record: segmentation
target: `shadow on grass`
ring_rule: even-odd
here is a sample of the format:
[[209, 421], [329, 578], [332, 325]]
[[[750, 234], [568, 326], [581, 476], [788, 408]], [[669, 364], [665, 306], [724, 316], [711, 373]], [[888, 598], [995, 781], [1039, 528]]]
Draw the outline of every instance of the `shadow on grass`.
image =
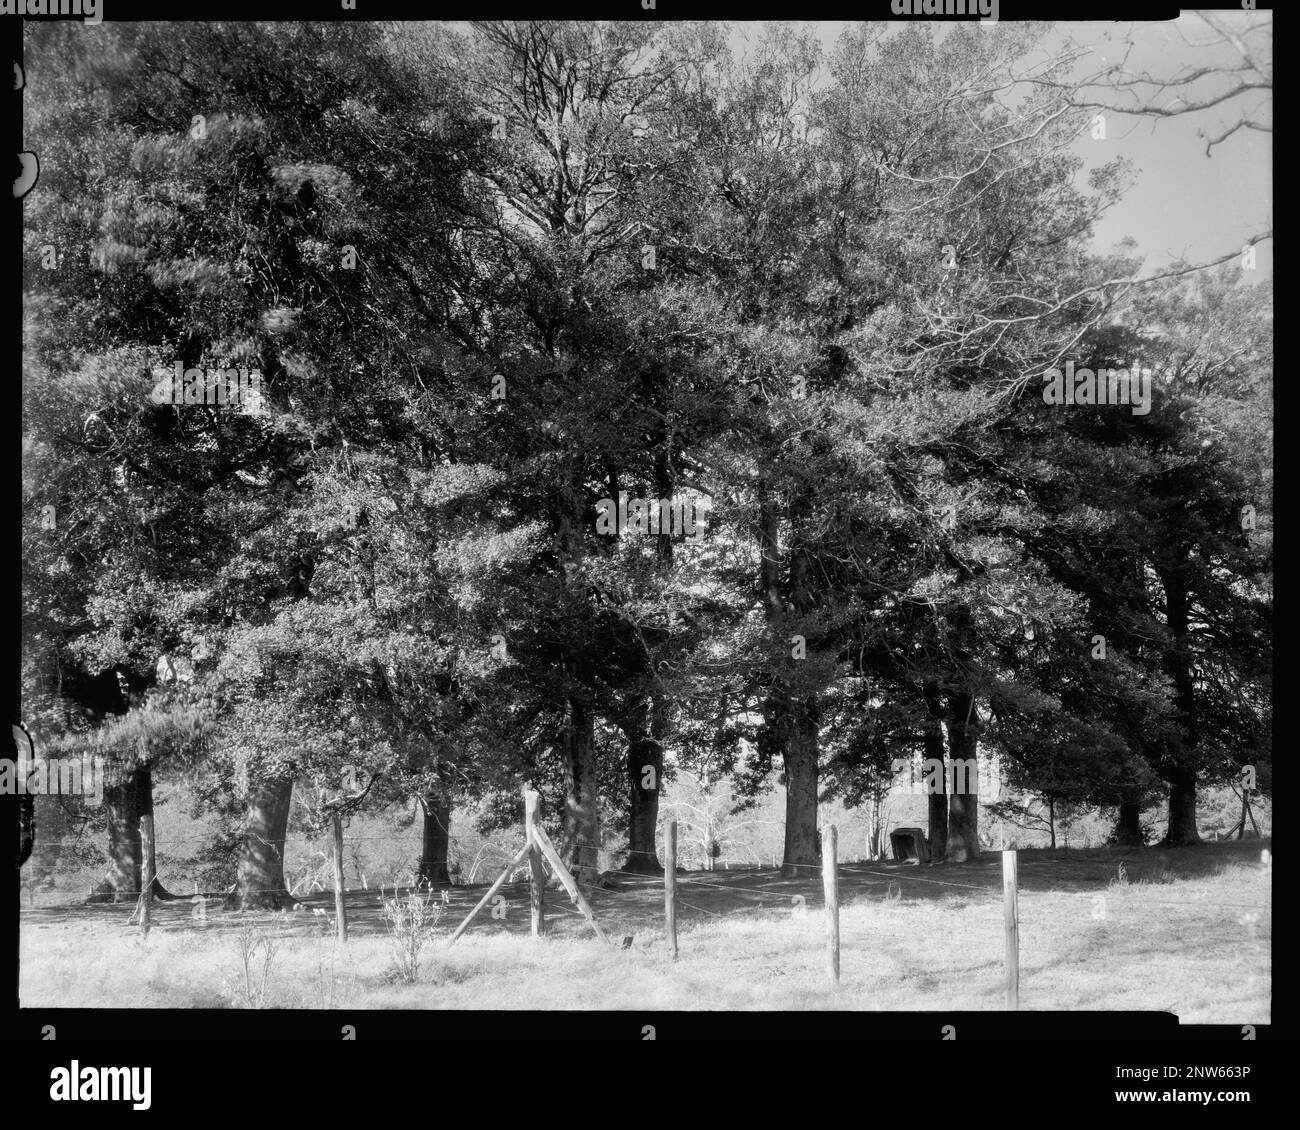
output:
[[[1210, 877], [1231, 866], [1259, 866], [1261, 849], [1271, 847], [1270, 838], [1211, 843], [1189, 848], [1116, 848], [1075, 850], [1021, 849], [1017, 860], [1021, 893], [1106, 893], [1122, 862], [1131, 885]], [[821, 868], [814, 866], [791, 878], [774, 869], [749, 868], [709, 872], [678, 873], [678, 922], [684, 927], [738, 915], [785, 914], [822, 905]], [[995, 849], [966, 864], [917, 865], [892, 861], [843, 862], [839, 871], [840, 904], [882, 900], [897, 892], [906, 901], [1002, 899], [1001, 856]], [[151, 914], [154, 930], [220, 934], [250, 925], [284, 936], [320, 937], [333, 935], [333, 893], [317, 893], [299, 898], [300, 910], [239, 912], [225, 910], [213, 899], [206, 904], [206, 917], [196, 919], [193, 900], [155, 903]], [[615, 875], [613, 888], [592, 890], [587, 896], [602, 927], [614, 938], [663, 928], [663, 878]], [[27, 926], [75, 924], [92, 931], [136, 929], [128, 924], [134, 904], [73, 904], [22, 908], [20, 921]], [[493, 918], [486, 907], [469, 927], [472, 934], [528, 934], [530, 927], [528, 884], [503, 885], [504, 918]], [[395, 893], [389, 889], [346, 892], [349, 935], [370, 936], [387, 934], [381, 902]], [[560, 937], [590, 934], [590, 928], [562, 890], [547, 889], [548, 931]], [[487, 889], [483, 886], [451, 888], [437, 931], [449, 935]]]

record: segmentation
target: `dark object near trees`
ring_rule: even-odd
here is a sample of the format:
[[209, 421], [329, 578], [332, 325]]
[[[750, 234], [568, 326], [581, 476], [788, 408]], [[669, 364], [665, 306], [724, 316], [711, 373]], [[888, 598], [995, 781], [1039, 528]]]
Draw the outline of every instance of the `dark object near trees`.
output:
[[922, 829], [915, 827], [901, 827], [893, 830], [890, 835], [894, 858], [899, 861], [915, 859], [919, 862], [929, 862], [931, 857], [928, 843]]
[[[16, 795], [18, 809], [19, 839], [16, 865], [19, 869], [29, 860], [33, 849], [35, 834], [35, 818], [34, 795], [24, 792]], [[34, 743], [29, 732], [18, 723], [12, 727], [14, 734], [15, 764], [24, 759], [35, 760]], [[25, 754], [19, 745], [16, 732], [20, 730], [27, 739], [28, 750]]]

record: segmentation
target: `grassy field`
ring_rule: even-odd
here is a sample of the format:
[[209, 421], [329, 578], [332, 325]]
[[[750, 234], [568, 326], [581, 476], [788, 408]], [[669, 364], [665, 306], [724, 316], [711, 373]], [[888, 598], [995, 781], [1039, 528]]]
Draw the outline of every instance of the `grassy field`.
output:
[[[527, 886], [505, 887], [505, 919], [482, 913], [454, 949], [444, 940], [486, 888], [456, 888], [410, 983], [395, 972], [394, 947], [377, 891], [351, 891], [347, 898], [351, 941], [341, 948], [312, 906], [332, 911], [332, 897], [314, 895], [299, 912], [239, 914], [210, 911], [205, 922], [194, 921], [190, 902], [155, 905], [155, 928], [146, 941], [127, 922], [130, 906], [24, 907], [22, 918], [20, 992], [23, 1007], [764, 1010], [994, 1010], [1003, 1007], [1003, 940], [1000, 858], [995, 851], [976, 864], [920, 867], [890, 862], [846, 863], [840, 867], [842, 978], [837, 990], [827, 984], [820, 877], [784, 878], [774, 871], [755, 869], [683, 874], [679, 879], [679, 960], [671, 962], [664, 948], [662, 880], [624, 878], [615, 889], [592, 892], [592, 907], [616, 945], [601, 945], [561, 891], [548, 892], [549, 938], [529, 938]], [[1259, 861], [1266, 839], [1175, 850], [1022, 851], [1019, 858], [1022, 1009], [1170, 1010], [1187, 1023], [1267, 1023], [1270, 1018], [1271, 869]]]

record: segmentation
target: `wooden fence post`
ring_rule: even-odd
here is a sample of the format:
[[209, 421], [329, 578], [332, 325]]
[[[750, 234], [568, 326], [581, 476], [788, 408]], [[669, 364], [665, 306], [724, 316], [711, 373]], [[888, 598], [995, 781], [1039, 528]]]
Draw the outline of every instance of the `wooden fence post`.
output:
[[675, 961], [678, 956], [678, 948], [676, 924], [676, 875], [677, 821], [669, 820], [665, 830], [665, 860], [664, 864], [665, 886], [665, 915], [667, 939], [671, 956]]
[[506, 866], [497, 879], [451, 935], [447, 944], [449, 948], [457, 941], [480, 911], [487, 905], [500, 888], [504, 885], [512, 870], [523, 862], [530, 850], [527, 843]]
[[154, 881], [152, 862], [154, 858], [153, 840], [154, 836], [154, 819], [152, 814], [140, 816], [140, 834], [142, 858], [141, 873], [141, 925], [142, 935], [147, 938], [151, 927], [151, 911]]
[[1005, 969], [1007, 1007], [1011, 1010], [1017, 1010], [1019, 997], [1018, 938], [1017, 850], [1002, 850], [1003, 889], [1004, 893]]
[[333, 861], [333, 869], [337, 938], [340, 943], [347, 943], [347, 922], [345, 900], [343, 860], [343, 835], [341, 817], [336, 811], [332, 817], [334, 846]]
[[527, 842], [529, 846], [531, 931], [532, 937], [540, 937], [546, 934], [545, 917], [545, 875], [542, 864], [542, 853], [537, 845], [535, 833], [539, 795], [535, 790], [525, 789], [524, 793]]
[[829, 968], [832, 984], [837, 986], [840, 976], [840, 952], [837, 859], [837, 830], [833, 824], [823, 828], [822, 860], [824, 895], [825, 899]]

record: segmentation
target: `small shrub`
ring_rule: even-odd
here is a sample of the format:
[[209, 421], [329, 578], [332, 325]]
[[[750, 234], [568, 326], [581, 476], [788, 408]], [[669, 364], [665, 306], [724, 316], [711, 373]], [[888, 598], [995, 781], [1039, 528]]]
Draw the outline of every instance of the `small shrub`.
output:
[[431, 937], [443, 913], [442, 900], [412, 891], [405, 899], [399, 896], [383, 901], [384, 918], [388, 926], [394, 962], [390, 969], [390, 979], [406, 983], [414, 983], [418, 976], [421, 952]]
[[259, 1009], [267, 1007], [267, 997], [272, 968], [279, 948], [279, 941], [246, 925], [240, 929], [235, 938], [236, 966], [233, 977], [228, 979], [226, 988], [236, 1007]]

